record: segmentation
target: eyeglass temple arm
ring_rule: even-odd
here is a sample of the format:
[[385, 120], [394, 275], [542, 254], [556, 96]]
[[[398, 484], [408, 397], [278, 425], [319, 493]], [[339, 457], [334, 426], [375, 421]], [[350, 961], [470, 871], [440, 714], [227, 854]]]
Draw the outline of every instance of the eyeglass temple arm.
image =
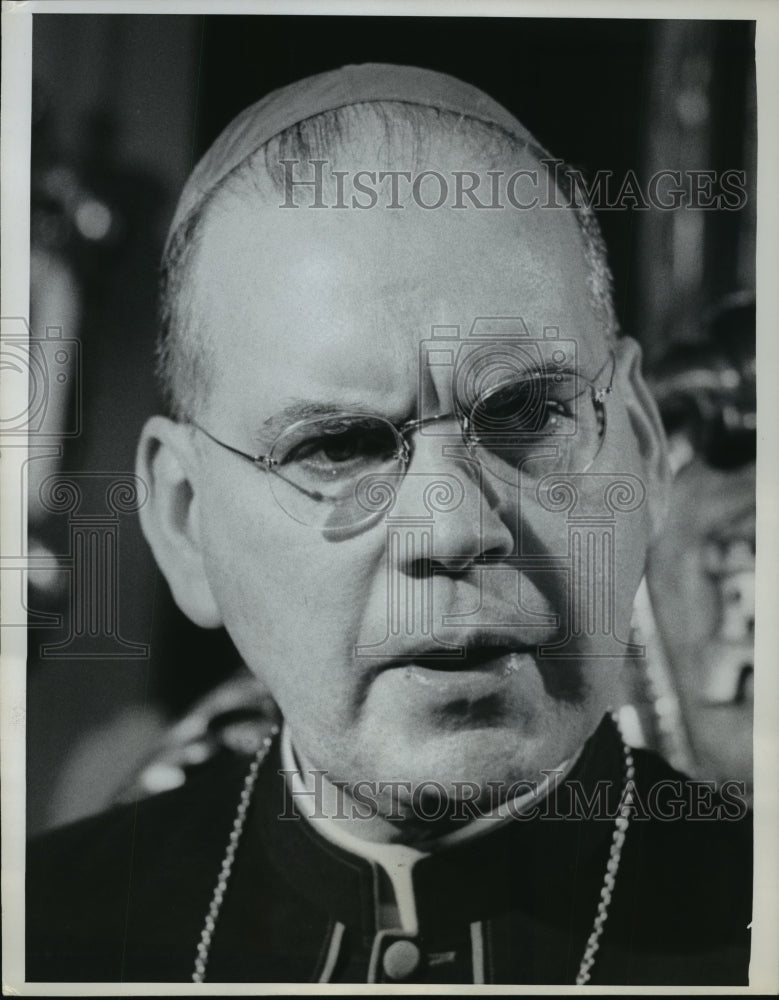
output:
[[612, 393], [614, 380], [616, 372], [616, 356], [614, 350], [611, 350], [609, 358], [595, 377], [594, 382], [601, 377], [607, 366], [611, 361], [611, 373], [608, 385], [604, 386], [599, 386], [593, 385], [593, 401], [602, 405], [605, 401], [606, 396]]
[[217, 438], [198, 423], [190, 419], [189, 424], [199, 430], [215, 444], [253, 464], [258, 469], [272, 473], [286, 483], [313, 500], [320, 501], [327, 499], [326, 495], [318, 491], [310, 491], [284, 476], [275, 466], [274, 461], [269, 456], [253, 455], [236, 448]]

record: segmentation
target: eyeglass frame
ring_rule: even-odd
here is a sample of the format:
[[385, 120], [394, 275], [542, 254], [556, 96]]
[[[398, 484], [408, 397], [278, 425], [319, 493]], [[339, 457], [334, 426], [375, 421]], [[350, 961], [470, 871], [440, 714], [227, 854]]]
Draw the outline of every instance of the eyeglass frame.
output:
[[[425, 426], [442, 420], [455, 418], [460, 426], [465, 446], [469, 449], [478, 446], [467, 440], [467, 423], [471, 416], [460, 414], [455, 410], [427, 417], [409, 419], [399, 425], [381, 415], [364, 411], [344, 410], [328, 414], [328, 418], [369, 416], [383, 421], [393, 430], [400, 449], [395, 456], [403, 465], [403, 476], [405, 476], [413, 456], [412, 442], [406, 436]], [[189, 419], [181, 422], [197, 429], [215, 444], [251, 463], [256, 468], [273, 474], [317, 503], [327, 499], [323, 494], [313, 492], [285, 477], [276, 467], [280, 463], [269, 455], [253, 455], [227, 443], [216, 437], [196, 421]], [[591, 402], [603, 413], [603, 427], [600, 433], [600, 445], [581, 473], [587, 472], [599, 455], [605, 435], [605, 398], [612, 394], [616, 370], [616, 356], [613, 348], [602, 367], [592, 380], [578, 375], [592, 390]], [[272, 446], [271, 451], [281, 436], [312, 420], [308, 417], [295, 422], [281, 432]], [[610, 360], [612, 365], [609, 383], [599, 387], [596, 382], [608, 365]], [[499, 390], [503, 385], [498, 385], [493, 391]]]

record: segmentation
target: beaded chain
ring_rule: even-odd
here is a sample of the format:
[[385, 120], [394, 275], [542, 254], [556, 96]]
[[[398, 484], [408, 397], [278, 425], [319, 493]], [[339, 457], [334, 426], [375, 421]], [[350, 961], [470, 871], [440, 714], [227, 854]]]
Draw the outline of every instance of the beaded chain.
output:
[[206, 968], [213, 935], [233, 866], [237, 849], [241, 838], [260, 767], [267, 754], [273, 739], [278, 733], [279, 729], [274, 724], [269, 735], [265, 737], [251, 764], [245, 779], [233, 825], [217, 882], [205, 921], [197, 951], [192, 981], [196, 983], [204, 983]]
[[[192, 981], [196, 983], [205, 983], [206, 968], [213, 935], [219, 915], [250, 805], [260, 766], [266, 757], [274, 736], [278, 734], [278, 727], [274, 726], [270, 735], [265, 737], [261, 746], [251, 764], [245, 780], [228, 844], [198, 945]], [[595, 961], [614, 889], [632, 809], [632, 801], [626, 793], [628, 786], [635, 779], [635, 767], [631, 749], [623, 742], [624, 775], [620, 811], [615, 821], [609, 857], [600, 893], [596, 916], [584, 952], [576, 979], [576, 985], [586, 985], [590, 979], [590, 972]]]
[[[600, 942], [600, 938], [608, 916], [608, 911], [614, 889], [632, 809], [632, 798], [626, 794], [628, 787], [635, 779], [635, 766], [631, 750], [623, 740], [624, 774], [620, 811], [615, 821], [609, 859], [600, 893], [597, 911], [593, 926], [587, 942], [576, 979], [576, 985], [584, 985], [588, 983]], [[614, 721], [618, 724], [616, 717]]]

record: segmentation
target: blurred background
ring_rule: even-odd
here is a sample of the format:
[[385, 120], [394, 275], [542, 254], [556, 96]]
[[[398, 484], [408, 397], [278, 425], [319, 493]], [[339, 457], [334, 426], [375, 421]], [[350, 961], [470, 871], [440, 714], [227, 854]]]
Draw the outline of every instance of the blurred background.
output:
[[746, 21], [684, 21], [354, 17], [35, 14], [34, 21], [31, 255], [31, 329], [42, 371], [59, 373], [43, 387], [46, 418], [26, 468], [29, 503], [28, 829], [30, 834], [98, 810], [124, 796], [170, 787], [212, 753], [250, 750], [273, 716], [273, 704], [244, 677], [238, 656], [224, 633], [196, 631], [176, 609], [141, 536], [136, 512], [144, 493], [132, 479], [135, 444], [144, 418], [158, 407], [152, 376], [157, 266], [178, 193], [194, 163], [235, 113], [276, 86], [350, 62], [380, 61], [430, 66], [477, 84], [514, 112], [553, 153], [591, 176], [605, 169], [621, 180], [632, 169], [643, 188], [657, 170], [745, 171], [746, 204], [734, 211], [631, 209], [599, 211], [615, 277], [617, 307], [623, 327], [639, 340], [671, 440], [676, 478], [671, 520], [652, 557], [636, 610], [636, 630], [648, 659], [628, 664], [623, 717], [632, 739], [659, 749], [676, 765], [704, 779], [751, 781], [754, 566], [756, 108], [753, 23]]

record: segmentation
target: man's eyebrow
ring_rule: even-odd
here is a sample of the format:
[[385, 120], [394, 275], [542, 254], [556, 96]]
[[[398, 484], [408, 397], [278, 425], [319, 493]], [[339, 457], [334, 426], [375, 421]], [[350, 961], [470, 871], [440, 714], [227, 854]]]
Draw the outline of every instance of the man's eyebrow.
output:
[[[255, 440], [263, 447], [270, 447], [282, 432], [297, 422], [310, 418], [334, 416], [341, 413], [368, 414], [381, 417], [399, 425], [411, 415], [383, 413], [363, 400], [350, 399], [324, 400], [312, 400], [304, 398], [291, 398], [288, 403], [261, 423], [254, 434]], [[582, 375], [579, 364], [564, 363], [560, 365], [547, 358], [542, 358], [540, 363], [529, 367], [525, 375], [531, 378], [541, 375], [545, 377], [556, 373]]]
[[269, 446], [274, 442], [280, 433], [299, 421], [311, 418], [334, 416], [341, 413], [367, 413], [378, 416], [385, 416], [363, 401], [347, 400], [327, 400], [315, 401], [303, 399], [294, 399], [260, 424], [255, 437], [262, 443]]

